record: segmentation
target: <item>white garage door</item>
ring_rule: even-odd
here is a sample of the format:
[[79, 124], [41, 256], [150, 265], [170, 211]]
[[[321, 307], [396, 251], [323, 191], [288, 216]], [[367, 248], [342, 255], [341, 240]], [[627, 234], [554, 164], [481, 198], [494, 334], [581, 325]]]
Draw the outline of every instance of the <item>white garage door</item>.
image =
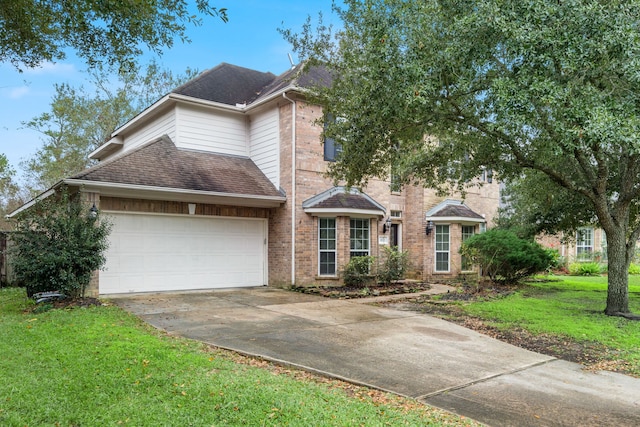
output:
[[113, 224], [105, 269], [100, 272], [100, 294], [137, 292], [261, 286], [266, 284], [266, 219], [244, 219], [213, 217], [175, 216], [127, 214], [107, 213]]

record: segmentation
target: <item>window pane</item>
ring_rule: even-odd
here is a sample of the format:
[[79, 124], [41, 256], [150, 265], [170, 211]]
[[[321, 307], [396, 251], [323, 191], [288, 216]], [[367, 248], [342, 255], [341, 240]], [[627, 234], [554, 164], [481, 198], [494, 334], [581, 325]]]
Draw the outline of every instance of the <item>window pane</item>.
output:
[[350, 221], [350, 250], [351, 248], [350, 256], [369, 256], [369, 229], [370, 219], [351, 218]]
[[440, 253], [436, 253], [436, 271], [443, 271], [445, 272], [449, 270], [449, 254], [444, 252]]
[[[475, 226], [462, 226], [462, 240], [463, 242], [475, 234]], [[462, 255], [461, 258], [461, 271], [469, 271], [473, 269], [473, 265], [472, 265], [470, 260], [466, 256]]]
[[336, 270], [335, 256], [335, 252], [324, 252], [320, 254], [320, 275], [334, 275]]
[[449, 225], [436, 225], [435, 234], [435, 242], [436, 240], [435, 248], [436, 264], [435, 269], [439, 272], [449, 272], [449, 256], [450, 242], [449, 244], [450, 236], [450, 229]]
[[336, 247], [336, 241], [335, 218], [319, 218], [319, 225], [318, 244], [319, 252], [319, 275], [336, 275], [336, 255], [335, 251]]

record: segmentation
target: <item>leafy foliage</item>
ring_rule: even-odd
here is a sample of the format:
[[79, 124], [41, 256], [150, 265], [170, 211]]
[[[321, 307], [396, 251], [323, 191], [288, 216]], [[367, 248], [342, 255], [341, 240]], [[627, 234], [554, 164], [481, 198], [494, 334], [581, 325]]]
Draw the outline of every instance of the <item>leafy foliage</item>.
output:
[[586, 198], [556, 185], [549, 177], [540, 172], [532, 170], [527, 170], [517, 177], [506, 181], [501, 191], [503, 206], [499, 211], [497, 221], [498, 227], [516, 230], [521, 237], [533, 237], [541, 233], [554, 234], [562, 232], [568, 235], [574, 235], [578, 229], [586, 224], [596, 224], [597, 220], [593, 207]]
[[371, 267], [374, 261], [374, 257], [368, 256], [358, 256], [350, 258], [342, 273], [344, 284], [348, 286], [363, 286], [372, 281]]
[[[117, 64], [122, 71], [134, 69], [136, 58], [143, 53], [143, 47], [159, 53], [165, 48], [171, 48], [176, 37], [183, 41], [190, 41], [186, 35], [187, 24], [201, 25], [204, 21], [190, 10], [188, 3], [182, 0], [166, 0], [159, 2], [154, 0], [118, 1], [69, 1], [43, 0], [37, 1], [18, 0], [0, 2], [0, 62], [9, 62], [20, 71], [22, 67], [36, 67], [47, 61], [52, 62], [66, 58], [65, 49], [71, 48], [92, 67], [96, 65], [104, 58], [111, 65]], [[200, 14], [220, 17], [223, 21], [227, 21], [226, 9], [211, 6], [208, 0], [196, 0], [197, 9]]]
[[[387, 177], [392, 167], [404, 181], [412, 180], [447, 193], [453, 189], [463, 190], [485, 168], [491, 168], [501, 180], [545, 178], [545, 188], [557, 195], [561, 204], [553, 203], [554, 210], [545, 213], [554, 225], [571, 223], [571, 216], [594, 215], [606, 233], [610, 255], [606, 314], [628, 313], [628, 282], [627, 269], [640, 233], [640, 104], [640, 62], [636, 53], [640, 51], [639, 0], [624, 2], [594, 2], [587, 0], [552, 2], [544, 0], [426, 1], [344, 0], [345, 8], [335, 7], [344, 25], [337, 33], [319, 23], [314, 33], [310, 20], [299, 36], [283, 30], [283, 36], [293, 42], [301, 57], [328, 67], [334, 78], [330, 87], [317, 87], [315, 101], [322, 105], [326, 113], [342, 119], [328, 124], [324, 135], [340, 142], [343, 155], [329, 169], [334, 178], [355, 186], [364, 184], [373, 177]], [[565, 204], [566, 213], [556, 207]]]
[[52, 291], [59, 291], [70, 297], [84, 297], [84, 292], [91, 279], [92, 273], [102, 267], [106, 260], [104, 254], [108, 246], [108, 236], [111, 225], [106, 221], [90, 214], [88, 206], [80, 200], [80, 194], [71, 195], [64, 189], [60, 194], [51, 196], [45, 200], [39, 201], [32, 207], [20, 215], [15, 232], [11, 237], [14, 244], [11, 255], [11, 260], [17, 282], [25, 285], [29, 295], [39, 292]]
[[4, 216], [14, 207], [19, 204], [20, 199], [19, 188], [15, 180], [15, 169], [12, 168], [4, 154], [0, 153], [0, 230], [10, 229], [10, 227], [5, 221]]
[[553, 261], [553, 256], [534, 241], [519, 238], [512, 231], [497, 229], [493, 229], [483, 233], [474, 235], [462, 243], [460, 252], [471, 259], [475, 263], [480, 265], [484, 274], [488, 275], [493, 282], [506, 284], [515, 283], [522, 279], [543, 271], [549, 268]]
[[640, 265], [633, 263], [631, 263], [628, 271], [630, 275], [640, 275]]
[[569, 265], [569, 274], [576, 276], [593, 276], [600, 275], [602, 271], [601, 266], [596, 262], [574, 262]]
[[378, 281], [387, 284], [397, 281], [403, 278], [407, 269], [409, 262], [408, 251], [400, 251], [395, 247], [383, 246], [383, 251], [382, 262], [378, 264], [377, 277]]

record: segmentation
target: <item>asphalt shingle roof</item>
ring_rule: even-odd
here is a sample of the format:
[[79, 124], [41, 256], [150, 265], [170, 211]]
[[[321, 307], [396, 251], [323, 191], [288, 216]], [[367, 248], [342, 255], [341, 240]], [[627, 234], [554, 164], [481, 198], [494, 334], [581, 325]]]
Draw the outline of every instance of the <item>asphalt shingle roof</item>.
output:
[[217, 66], [202, 73], [193, 79], [172, 91], [174, 93], [229, 105], [244, 104], [250, 104], [262, 98], [285, 88], [290, 85], [306, 88], [331, 83], [331, 74], [324, 67], [312, 66], [308, 67], [302, 66], [289, 70], [277, 76], [269, 72], [262, 72], [226, 63], [222, 63]]
[[123, 155], [95, 166], [71, 177], [73, 179], [122, 184], [233, 194], [272, 197], [281, 197], [282, 195], [256, 165], [249, 158], [230, 156], [206, 152], [185, 150], [178, 149], [168, 136], [164, 136]]
[[307, 207], [312, 208], [335, 209], [351, 209], [374, 210], [379, 210], [379, 207], [361, 194], [342, 193], [338, 193], [313, 205]]
[[464, 205], [460, 204], [461, 205], [448, 205], [439, 210], [432, 215], [432, 217], [450, 217], [469, 218], [484, 219], [483, 217]]
[[276, 78], [275, 74], [262, 72], [226, 63], [222, 63], [217, 66], [203, 72], [193, 79], [172, 91], [174, 93], [231, 105], [250, 103], [260, 96], [263, 88], [273, 82]]

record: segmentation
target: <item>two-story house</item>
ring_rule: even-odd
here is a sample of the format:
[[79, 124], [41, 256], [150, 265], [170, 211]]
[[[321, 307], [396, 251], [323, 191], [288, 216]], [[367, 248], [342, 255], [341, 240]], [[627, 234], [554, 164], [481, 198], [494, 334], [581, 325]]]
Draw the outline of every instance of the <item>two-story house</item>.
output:
[[392, 245], [409, 252], [412, 278], [451, 277], [474, 268], [457, 253], [462, 240], [490, 225], [499, 203], [498, 186], [487, 177], [484, 187], [471, 187], [464, 203], [456, 198], [438, 199], [433, 191], [415, 186], [399, 187], [389, 180], [372, 181], [363, 191], [335, 186], [325, 175], [329, 162], [334, 161], [338, 147], [330, 141], [321, 142], [322, 127], [315, 123], [322, 115], [321, 108], [305, 101], [305, 89], [329, 80], [327, 73], [317, 67], [301, 73], [295, 68], [279, 76], [223, 63], [205, 72], [165, 96], [114, 132], [111, 139], [90, 155], [100, 163], [59, 183], [48, 193], [63, 185], [82, 191], [89, 206], [95, 205], [113, 224], [105, 269], [98, 274], [87, 292], [95, 294], [201, 289], [268, 285], [277, 286], [339, 283], [341, 270], [353, 255], [379, 255], [383, 245]]

